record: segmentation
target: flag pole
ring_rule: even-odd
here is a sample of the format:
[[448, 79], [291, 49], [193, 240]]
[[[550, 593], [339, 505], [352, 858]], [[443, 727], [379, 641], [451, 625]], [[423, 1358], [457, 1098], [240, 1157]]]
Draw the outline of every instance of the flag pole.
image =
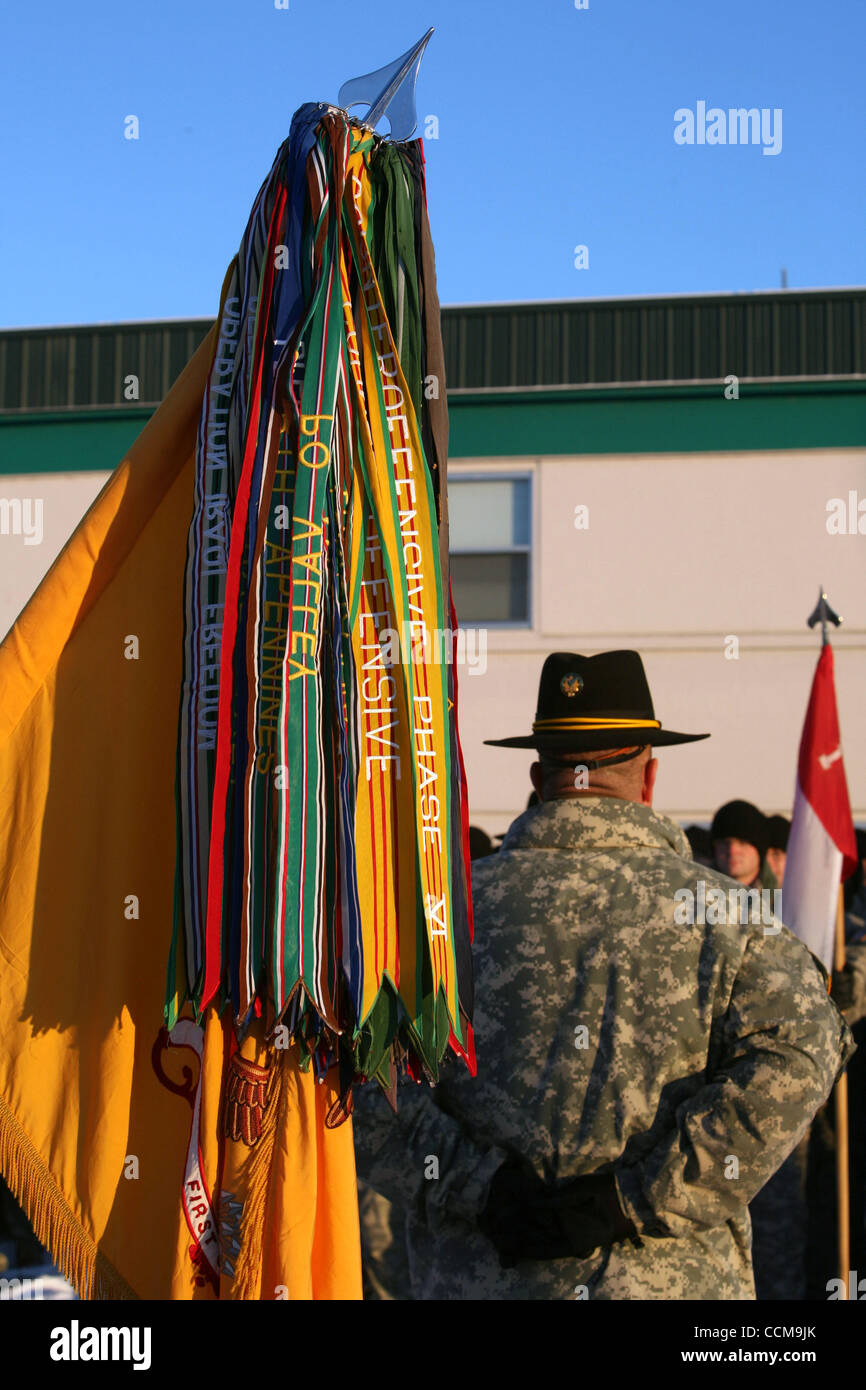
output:
[[[836, 1147], [838, 1250], [839, 1274], [847, 1298], [850, 1266], [850, 1208], [849, 1163], [848, 1088], [847, 1071], [843, 1071], [834, 1088]], [[843, 889], [840, 884], [837, 900], [834, 961], [834, 971], [840, 971], [845, 964], [844, 915]]]
[[[838, 1236], [838, 1256], [840, 1260], [840, 1277], [844, 1289], [848, 1291], [848, 1274], [851, 1269], [851, 1196], [849, 1192], [848, 1155], [848, 1072], [843, 1072], [834, 1087], [835, 1115], [835, 1190], [837, 1194]], [[845, 963], [845, 908], [841, 885], [835, 905], [835, 949], [833, 959], [833, 970], [841, 970]]]
[[[847, 1072], [843, 1071], [834, 1088], [836, 1148], [837, 1230], [838, 1271], [846, 1297], [849, 1298], [850, 1240], [849, 1137]], [[820, 622], [822, 647], [828, 644], [827, 624], [831, 621], [837, 628], [842, 620], [830, 606], [822, 585], [819, 590], [818, 603], [807, 621], [810, 629]], [[840, 883], [837, 896], [833, 968], [835, 974], [845, 966], [844, 911], [843, 889]]]

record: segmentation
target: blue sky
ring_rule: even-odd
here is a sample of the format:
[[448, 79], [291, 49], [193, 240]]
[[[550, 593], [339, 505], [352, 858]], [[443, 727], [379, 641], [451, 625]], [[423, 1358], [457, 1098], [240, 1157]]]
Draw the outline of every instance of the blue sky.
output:
[[[376, 0], [364, 7], [346, 0], [290, 0], [286, 11], [269, 0], [162, 0], [127, 5], [111, 0], [7, 6], [0, 27], [0, 246], [3, 262], [0, 327], [214, 315], [225, 268], [237, 248], [251, 203], [297, 106], [307, 100], [335, 101], [342, 82], [395, 58], [434, 25], [417, 88], [419, 117], [437, 116], [440, 138], [426, 141], [430, 213], [443, 303], [751, 290], [777, 287], [783, 265], [791, 287], [863, 284], [866, 267], [866, 179], [864, 173], [866, 5], [860, 0], [818, 5], [800, 0], [731, 0], [721, 7], [680, 0], [589, 0], [589, 9], [575, 10], [574, 0]], [[765, 156], [760, 145], [676, 144], [674, 111], [710, 106], [782, 109], [782, 150]], [[123, 139], [124, 117], [139, 117], [139, 140]], [[589, 268], [575, 269], [575, 246], [588, 247]]]

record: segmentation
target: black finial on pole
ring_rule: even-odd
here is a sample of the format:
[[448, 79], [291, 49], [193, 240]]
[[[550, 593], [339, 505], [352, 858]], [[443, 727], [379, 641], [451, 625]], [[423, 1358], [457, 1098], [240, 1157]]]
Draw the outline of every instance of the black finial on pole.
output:
[[827, 624], [831, 623], [838, 628], [843, 621], [842, 617], [836, 614], [829, 604], [826, 594], [821, 586], [817, 605], [807, 621], [808, 626], [812, 628], [819, 622], [821, 623], [822, 647], [828, 643]]

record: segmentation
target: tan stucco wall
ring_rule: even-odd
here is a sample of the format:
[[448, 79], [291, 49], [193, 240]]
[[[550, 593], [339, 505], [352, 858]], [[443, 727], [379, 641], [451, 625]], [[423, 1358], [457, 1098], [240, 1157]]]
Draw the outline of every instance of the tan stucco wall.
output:
[[[592, 651], [633, 646], [644, 656], [659, 718], [669, 727], [713, 734], [705, 744], [662, 750], [656, 805], [670, 815], [704, 820], [725, 800], [743, 795], [769, 811], [790, 811], [798, 743], [819, 643], [804, 625], [822, 583], [846, 623], [834, 642], [844, 755], [855, 818], [866, 822], [866, 535], [829, 535], [826, 502], [854, 490], [866, 500], [866, 450], [839, 450], [775, 453], [527, 458], [452, 460], [450, 472], [533, 474], [533, 626], [525, 630], [488, 629], [486, 674], [459, 668], [461, 732], [470, 790], [471, 819], [491, 833], [500, 833], [527, 802], [531, 754], [483, 747], [483, 739], [530, 731], [543, 656], [554, 650]], [[43, 541], [31, 546], [19, 535], [0, 535], [0, 630], [6, 631], [109, 476], [101, 472], [3, 478], [1, 496], [42, 499]], [[589, 529], [574, 529], [577, 505], [589, 507]], [[739, 660], [725, 659], [727, 636], [739, 639]]]
[[[847, 619], [834, 644], [844, 754], [855, 818], [866, 819], [866, 535], [829, 535], [827, 501], [855, 489], [866, 500], [866, 450], [838, 450], [776, 453], [623, 456], [452, 461], [449, 473], [527, 473], [534, 477], [532, 630], [489, 629], [486, 675], [460, 671], [461, 730], [473, 822], [496, 834], [525, 806], [532, 754], [483, 747], [483, 738], [530, 732], [543, 656], [554, 650], [592, 651], [633, 646], [644, 656], [658, 716], [667, 727], [713, 734], [704, 744], [661, 750], [656, 805], [670, 815], [704, 820], [724, 801], [741, 795], [770, 811], [790, 812], [798, 743], [820, 641], [804, 625], [823, 583], [832, 604]], [[589, 507], [589, 529], [574, 530], [575, 508]], [[739, 639], [739, 659], [725, 659], [727, 636]]]
[[0, 534], [0, 635], [5, 635], [109, 477], [109, 472], [74, 472], [52, 474], [4, 475], [0, 480], [0, 498], [29, 501], [32, 517], [36, 515], [36, 504], [41, 502], [42, 536], [40, 543], [31, 543], [21, 534]]

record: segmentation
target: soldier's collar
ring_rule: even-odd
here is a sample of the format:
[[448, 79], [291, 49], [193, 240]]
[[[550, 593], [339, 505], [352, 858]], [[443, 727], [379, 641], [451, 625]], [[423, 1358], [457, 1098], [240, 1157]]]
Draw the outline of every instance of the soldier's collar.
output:
[[579, 797], [544, 802], [531, 808], [513, 822], [502, 842], [501, 851], [535, 848], [587, 849], [590, 845], [598, 849], [669, 847], [688, 860], [692, 858], [686, 835], [676, 823], [648, 806], [619, 798], [585, 794]]

